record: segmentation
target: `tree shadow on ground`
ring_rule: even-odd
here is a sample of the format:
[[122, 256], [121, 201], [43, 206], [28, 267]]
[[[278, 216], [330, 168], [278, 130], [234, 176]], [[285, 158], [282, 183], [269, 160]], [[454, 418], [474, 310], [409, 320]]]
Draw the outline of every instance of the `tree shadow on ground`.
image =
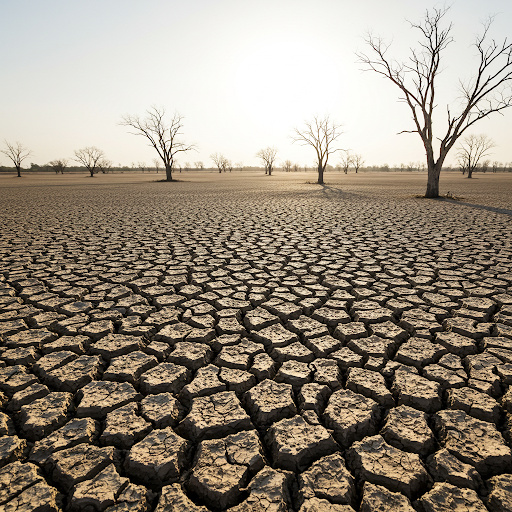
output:
[[512, 217], [512, 210], [508, 209], [488, 206], [463, 202], [459, 200], [455, 200], [447, 198], [442, 198], [443, 201], [449, 202], [453, 204], [461, 205], [473, 208], [485, 210], [493, 212], [507, 215]]

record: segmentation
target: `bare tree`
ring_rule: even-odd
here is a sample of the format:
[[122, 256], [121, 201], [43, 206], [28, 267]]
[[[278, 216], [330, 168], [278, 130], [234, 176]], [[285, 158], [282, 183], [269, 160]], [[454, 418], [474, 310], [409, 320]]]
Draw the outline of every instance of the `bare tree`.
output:
[[226, 157], [219, 153], [215, 153], [211, 155], [210, 156], [210, 157], [214, 162], [218, 169], [219, 173], [226, 172], [226, 168], [228, 167], [229, 161]]
[[24, 160], [28, 157], [32, 155], [32, 151], [25, 147], [19, 142], [12, 144], [4, 140], [5, 146], [6, 144], [6, 149], [0, 151], [8, 157], [13, 163], [17, 171], [17, 176], [21, 178], [21, 165]]
[[189, 171], [191, 166], [190, 162], [185, 162], [184, 167], [184, 169], [183, 167], [184, 171]]
[[440, 64], [444, 52], [453, 39], [451, 35], [452, 24], [442, 28], [442, 22], [448, 8], [435, 8], [431, 11], [427, 11], [423, 19], [418, 23], [411, 23], [411, 27], [420, 31], [420, 50], [411, 49], [411, 55], [408, 62], [397, 62], [387, 57], [388, 45], [379, 37], [368, 35], [366, 41], [372, 52], [372, 57], [362, 53], [358, 54], [359, 59], [366, 67], [386, 77], [399, 88], [403, 95], [401, 99], [410, 107], [414, 123], [414, 130], [405, 130], [400, 133], [418, 133], [425, 147], [428, 173], [427, 186], [425, 197], [439, 197], [439, 177], [445, 158], [460, 136], [470, 127], [480, 120], [495, 112], [500, 112], [512, 105], [512, 91], [507, 88], [512, 79], [512, 43], [508, 43], [506, 39], [501, 43], [488, 39], [488, 34], [493, 18], [489, 18], [484, 25], [482, 34], [476, 38], [475, 44], [479, 60], [473, 79], [466, 83], [459, 82], [462, 102], [460, 110], [455, 115], [447, 105], [447, 129], [443, 138], [437, 137], [440, 142], [437, 157], [435, 156], [433, 122], [438, 75], [441, 71]]
[[353, 157], [349, 151], [345, 151], [345, 156], [341, 157], [341, 166], [345, 174], [348, 174], [349, 168], [351, 167], [349, 166], [353, 164]]
[[354, 167], [355, 171], [355, 173], [358, 173], [358, 171], [364, 164], [364, 160], [361, 154], [354, 154], [352, 158], [352, 163]]
[[196, 161], [198, 162], [194, 162], [194, 164], [195, 168], [201, 170], [201, 172], [204, 168], [204, 165], [202, 161]]
[[325, 115], [324, 117], [314, 116], [313, 121], [306, 121], [304, 129], [294, 128], [294, 136], [291, 137], [293, 141], [305, 146], [310, 145], [315, 149], [317, 157], [318, 177], [318, 184], [324, 184], [323, 177], [330, 153], [331, 155], [342, 148], [334, 148], [334, 144], [342, 133], [341, 126], [330, 119], [329, 115]]
[[282, 166], [284, 171], [287, 172], [291, 172], [293, 165], [293, 163], [289, 160], [287, 160], [283, 162]]
[[90, 177], [93, 177], [95, 173], [99, 170], [99, 165], [100, 161], [104, 159], [105, 155], [103, 151], [95, 147], [85, 147], [85, 148], [74, 151], [75, 156], [74, 160], [79, 163], [86, 167], [86, 168], [90, 173]]
[[137, 166], [141, 171], [143, 174], [147, 168], [147, 166], [145, 162], [138, 162]]
[[497, 172], [500, 166], [500, 162], [498, 161], [493, 161], [492, 166], [492, 172], [495, 173]]
[[487, 159], [483, 161], [480, 166], [481, 171], [485, 174], [489, 168], [490, 164], [490, 160], [488, 159]]
[[260, 150], [256, 155], [256, 157], [260, 158], [265, 168], [265, 174], [271, 175], [274, 168], [274, 165], [278, 151], [277, 148], [268, 146], [268, 147]]
[[154, 164], [156, 171], [157, 175], [159, 172], [159, 170], [161, 165], [161, 161], [159, 159], [155, 158], [152, 161]]
[[98, 164], [98, 170], [105, 174], [112, 170], [113, 165], [112, 161], [105, 158], [103, 158]]
[[460, 167], [462, 168], [464, 175], [467, 171], [467, 177], [471, 179], [481, 159], [489, 154], [490, 150], [496, 146], [493, 140], [484, 134], [475, 135], [470, 134], [461, 141], [457, 155]]
[[55, 172], [57, 174], [64, 174], [64, 172], [68, 165], [68, 160], [64, 158], [60, 159], [58, 159], [50, 161], [47, 165], [52, 168]]
[[164, 119], [165, 113], [165, 108], [153, 106], [146, 111], [146, 117], [142, 119], [138, 116], [126, 115], [122, 117], [121, 125], [130, 127], [136, 130], [132, 134], [145, 136], [150, 141], [150, 145], [156, 150], [165, 167], [167, 181], [173, 181], [172, 174], [176, 154], [180, 152], [185, 152], [196, 149], [195, 144], [186, 144], [180, 140], [181, 130], [183, 127], [183, 117], [175, 112], [169, 122]]
[[293, 172], [299, 172], [300, 169], [298, 164], [296, 163], [294, 164], [293, 165]]
[[243, 162], [238, 162], [235, 164], [235, 168], [239, 171], [242, 172], [244, 167]]

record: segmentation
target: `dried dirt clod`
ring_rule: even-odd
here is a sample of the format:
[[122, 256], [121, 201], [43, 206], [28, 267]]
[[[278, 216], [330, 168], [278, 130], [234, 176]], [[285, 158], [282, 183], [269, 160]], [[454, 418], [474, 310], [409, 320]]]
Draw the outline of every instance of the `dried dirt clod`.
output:
[[140, 351], [135, 351], [128, 354], [111, 359], [110, 364], [103, 374], [103, 379], [121, 382], [128, 382], [134, 385], [138, 384], [138, 382], [142, 374], [152, 368], [158, 365], [158, 361], [155, 356], [149, 355]]
[[162, 363], [149, 370], [142, 375], [140, 379], [140, 391], [144, 394], [155, 394], [167, 392], [177, 394], [190, 381], [191, 375], [191, 371], [186, 367], [169, 363]]
[[486, 422], [473, 418], [463, 411], [459, 410], [443, 410], [434, 415], [434, 424], [443, 445], [446, 449], [464, 463], [471, 464], [484, 478], [493, 475], [509, 471], [512, 466], [512, 454], [510, 448], [506, 445], [502, 436], [493, 423]]
[[334, 453], [339, 448], [328, 431], [322, 425], [312, 425], [307, 423], [302, 416], [294, 416], [293, 418], [285, 419], [275, 423], [271, 426], [267, 435], [267, 439], [272, 455], [273, 462], [278, 468], [294, 471], [302, 471], [312, 462], [320, 457]]
[[224, 509], [237, 503], [242, 496], [242, 489], [248, 482], [251, 476], [264, 467], [265, 461], [263, 454], [263, 449], [256, 432], [250, 431], [231, 435], [223, 439], [207, 440], [201, 443], [195, 456], [194, 467], [188, 483], [188, 488], [193, 495], [198, 496], [210, 506]]
[[487, 509], [475, 491], [467, 488], [458, 488], [448, 483], [435, 483], [433, 488], [427, 493], [417, 500], [416, 505], [423, 512], [450, 512], [454, 511], [475, 512], [487, 512]]
[[155, 512], [180, 512], [184, 511], [191, 512], [209, 512], [207, 508], [203, 506], [198, 506], [193, 503], [182, 490], [180, 484], [176, 483], [163, 487]]
[[308, 500], [316, 498], [337, 504], [354, 505], [356, 495], [355, 482], [352, 476], [345, 466], [345, 461], [338, 452], [333, 454], [325, 456], [313, 463], [308, 470], [299, 475], [298, 479], [299, 493], [299, 501]]
[[15, 435], [13, 436], [4, 436], [0, 437], [0, 468], [18, 460], [23, 460], [28, 451], [28, 449], [26, 440]]
[[286, 329], [282, 324], [277, 323], [258, 331], [251, 333], [257, 341], [268, 347], [275, 348], [285, 346], [298, 340], [298, 335]]
[[161, 429], [169, 426], [173, 427], [177, 425], [180, 419], [182, 412], [182, 407], [178, 400], [169, 393], [163, 393], [155, 395], [149, 395], [141, 401], [141, 416], [146, 420], [152, 423], [155, 429]]
[[387, 407], [393, 407], [395, 403], [393, 398], [391, 392], [387, 389], [385, 379], [380, 373], [362, 368], [350, 368], [348, 372], [346, 387], [354, 392], [373, 399], [382, 406]]
[[445, 481], [457, 487], [466, 487], [478, 491], [482, 486], [482, 480], [479, 474], [473, 466], [462, 462], [453, 455], [447, 449], [441, 449], [428, 457], [426, 461], [429, 472], [435, 481]]
[[178, 342], [168, 358], [168, 362], [187, 367], [191, 370], [196, 370], [208, 364], [213, 357], [213, 353], [207, 345], [200, 343], [190, 342]]
[[81, 419], [73, 419], [60, 428], [45, 438], [35, 442], [30, 454], [29, 460], [43, 465], [49, 457], [54, 453], [64, 449], [73, 447], [81, 443], [91, 443], [99, 436], [99, 423], [91, 418], [85, 418]]
[[40, 472], [38, 467], [30, 463], [23, 463], [16, 461], [3, 467], [0, 471], [0, 505], [4, 504], [12, 499], [21, 492], [35, 483], [44, 480]]
[[401, 370], [397, 370], [394, 374], [394, 381], [391, 389], [398, 405], [405, 405], [430, 413], [434, 412], [442, 408], [442, 403], [440, 394], [441, 390], [440, 384], [429, 380], [410, 372]]
[[153, 493], [149, 491], [143, 486], [129, 483], [117, 498], [116, 504], [107, 508], [105, 512], [147, 512], [151, 509], [150, 504], [152, 499]]
[[140, 394], [136, 392], [132, 385], [126, 382], [121, 383], [109, 381], [95, 381], [88, 384], [80, 390], [79, 395], [80, 401], [76, 412], [78, 417], [90, 417], [100, 419], [104, 417], [115, 409], [134, 401], [138, 401], [142, 398]]
[[245, 398], [245, 403], [255, 424], [261, 427], [268, 426], [277, 421], [294, 416], [297, 410], [293, 397], [293, 390], [291, 384], [278, 383], [271, 380], [264, 380], [246, 393]]
[[44, 482], [38, 482], [34, 485], [30, 486], [13, 499], [4, 505], [3, 511], [8, 512], [28, 512], [35, 511], [40, 512], [61, 512], [61, 507], [58, 490], [50, 486]]
[[145, 345], [144, 341], [142, 337], [123, 334], [109, 334], [90, 346], [90, 353], [100, 355], [107, 360], [127, 354], [131, 352], [143, 349]]
[[277, 369], [277, 363], [266, 353], [261, 353], [254, 356], [253, 363], [249, 370], [256, 378], [260, 382], [266, 379], [271, 379], [275, 377]]
[[293, 473], [286, 471], [273, 469], [266, 466], [252, 479], [248, 487], [250, 494], [248, 498], [240, 504], [229, 509], [229, 512], [260, 512], [264, 511], [287, 512], [291, 505], [290, 490], [290, 486], [292, 482]]
[[435, 438], [427, 423], [428, 416], [423, 412], [407, 406], [402, 405], [390, 410], [386, 418], [386, 422], [380, 433], [388, 443], [396, 448], [418, 454], [423, 457], [432, 451], [435, 445]]
[[61, 391], [74, 393], [85, 386], [98, 376], [103, 364], [101, 356], [90, 356], [84, 355], [63, 366], [48, 373], [45, 378], [45, 384]]
[[130, 480], [119, 475], [114, 465], [112, 463], [90, 480], [83, 481], [77, 484], [72, 491], [70, 498], [70, 510], [85, 511], [92, 509], [102, 512], [110, 506], [115, 504], [120, 493]]
[[80, 482], [91, 479], [106, 467], [114, 462], [114, 447], [106, 447], [100, 448], [86, 443], [82, 443], [72, 447], [59, 451], [48, 458], [46, 467], [49, 474], [51, 474], [53, 481], [63, 487], [66, 491], [70, 491], [73, 486]]
[[327, 407], [323, 413], [322, 418], [326, 427], [334, 431], [333, 435], [335, 439], [342, 447], [347, 448], [355, 441], [358, 441], [377, 432], [377, 424], [380, 417], [380, 409], [378, 403], [372, 399], [356, 393], [350, 390], [339, 390], [332, 394], [329, 400]]
[[491, 422], [496, 424], [499, 420], [500, 414], [500, 410], [498, 402], [488, 395], [469, 388], [465, 387], [460, 389], [452, 389], [448, 390], [447, 399], [447, 405], [452, 409], [459, 409], [464, 411], [473, 417], [487, 422]]
[[486, 482], [489, 493], [487, 501], [488, 508], [494, 512], [506, 512], [512, 510], [512, 474], [504, 474], [492, 477]]
[[137, 414], [138, 408], [138, 404], [132, 402], [107, 414], [105, 422], [105, 426], [99, 440], [102, 445], [112, 445], [119, 448], [128, 449], [135, 443], [148, 434], [152, 429], [151, 424]]
[[354, 512], [354, 509], [350, 505], [334, 504], [330, 503], [328, 500], [324, 499], [314, 498], [310, 498], [304, 502], [298, 512]]
[[359, 512], [414, 512], [415, 510], [407, 497], [398, 492], [393, 492], [386, 488], [380, 485], [376, 485], [369, 482], [365, 482], [363, 488], [363, 495]]
[[182, 388], [179, 396], [185, 405], [189, 406], [195, 397], [209, 395], [227, 390], [226, 383], [219, 379], [220, 368], [212, 364], [198, 370], [193, 380]]
[[170, 426], [163, 429], [155, 430], [131, 448], [125, 458], [124, 467], [128, 475], [134, 479], [152, 485], [161, 486], [178, 480], [186, 462], [190, 445], [187, 441], [176, 434]]
[[196, 442], [205, 439], [223, 437], [241, 431], [254, 429], [250, 418], [242, 407], [235, 393], [231, 391], [214, 394], [206, 397], [198, 397], [193, 399], [191, 409], [189, 413], [177, 427], [176, 431], [181, 435]]
[[394, 492], [400, 492], [410, 499], [420, 496], [427, 488], [430, 478], [418, 455], [402, 451], [387, 444], [379, 434], [362, 440], [353, 444], [346, 454], [346, 462], [358, 478], [368, 482], [383, 486]]

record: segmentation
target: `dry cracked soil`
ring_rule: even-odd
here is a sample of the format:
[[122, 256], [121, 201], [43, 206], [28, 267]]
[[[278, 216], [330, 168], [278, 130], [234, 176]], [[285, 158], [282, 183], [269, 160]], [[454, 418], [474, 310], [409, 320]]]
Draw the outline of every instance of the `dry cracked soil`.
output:
[[157, 183], [154, 175], [0, 177], [0, 510], [10, 511], [156, 512], [187, 511], [277, 512], [282, 511], [512, 511], [512, 176], [480, 176], [472, 181], [456, 176], [442, 176], [442, 186], [465, 198], [461, 201], [427, 200], [414, 197], [424, 189], [425, 176], [391, 175], [327, 176], [328, 186], [313, 185], [314, 175], [188, 174], [178, 183]]

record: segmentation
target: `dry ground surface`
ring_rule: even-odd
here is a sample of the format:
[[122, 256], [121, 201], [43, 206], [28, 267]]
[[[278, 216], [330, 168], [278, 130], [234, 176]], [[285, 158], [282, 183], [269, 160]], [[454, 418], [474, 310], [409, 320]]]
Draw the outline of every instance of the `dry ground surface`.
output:
[[394, 174], [326, 175], [327, 186], [314, 185], [315, 175], [183, 173], [178, 183], [157, 183], [163, 175], [0, 176], [0, 509], [7, 511], [262, 511], [512, 511], [512, 175], [478, 175], [472, 180], [448, 174], [441, 177], [441, 190], [463, 199], [459, 201], [417, 199], [426, 186], [426, 175]]

